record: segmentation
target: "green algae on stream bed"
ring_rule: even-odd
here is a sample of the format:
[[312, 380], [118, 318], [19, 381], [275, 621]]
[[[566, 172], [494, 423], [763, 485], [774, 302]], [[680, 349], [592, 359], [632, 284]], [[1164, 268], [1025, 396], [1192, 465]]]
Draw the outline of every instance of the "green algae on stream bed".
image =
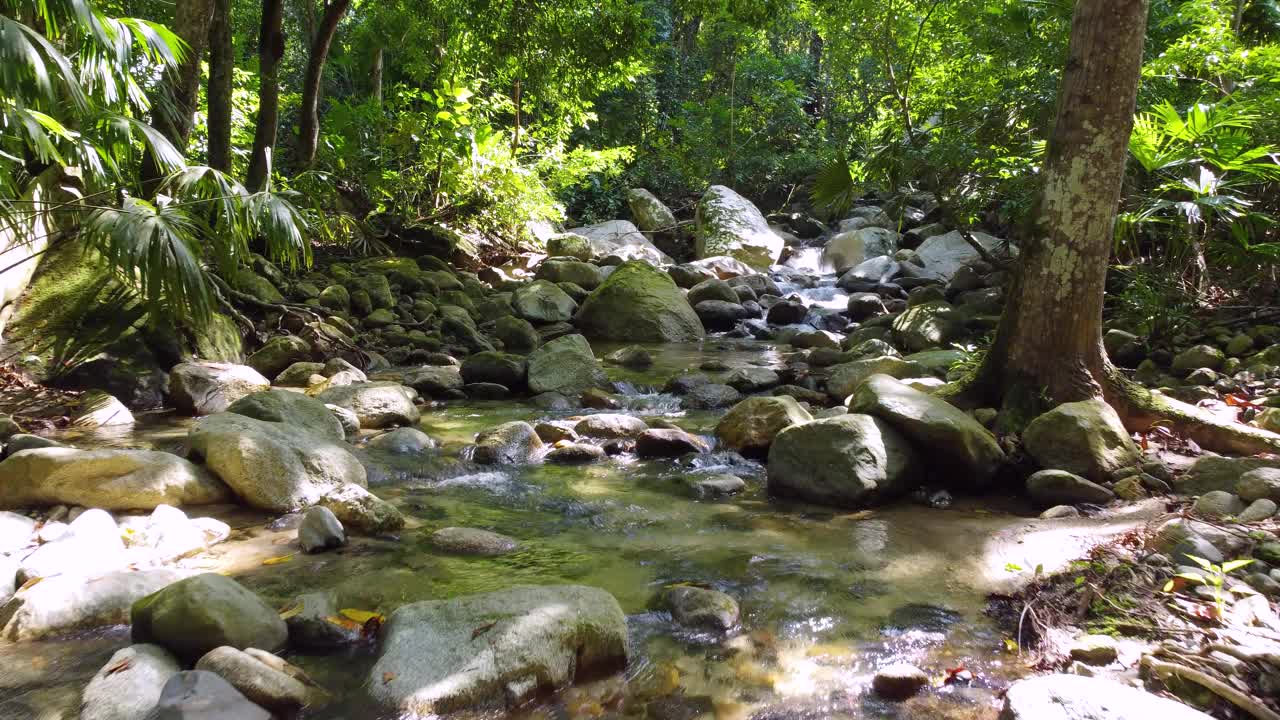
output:
[[[517, 717], [597, 716], [663, 717], [903, 717], [900, 707], [873, 700], [865, 691], [876, 668], [897, 661], [913, 662], [940, 678], [945, 668], [964, 665], [979, 677], [974, 688], [946, 688], [942, 705], [963, 713], [990, 704], [995, 689], [1022, 672], [1004, 653], [1002, 636], [983, 612], [987, 594], [1017, 581], [1005, 565], [1058, 567], [1080, 556], [1102, 536], [1127, 530], [1144, 519], [1140, 514], [1104, 522], [1036, 520], [989, 509], [1005, 501], [962, 499], [945, 511], [907, 504], [858, 513], [770, 501], [764, 491], [763, 467], [720, 452], [690, 460], [642, 461], [626, 456], [587, 466], [475, 467], [458, 457], [475, 433], [503, 422], [570, 417], [513, 402], [451, 403], [426, 410], [419, 427], [442, 443], [441, 451], [421, 457], [391, 457], [362, 449], [375, 491], [398, 506], [409, 521], [399, 538], [356, 538], [340, 552], [292, 556], [285, 563], [262, 565], [262, 557], [294, 553], [291, 530], [268, 526], [272, 519], [239, 510], [232, 539], [192, 562], [195, 567], [227, 571], [280, 608], [302, 593], [331, 588], [341, 606], [389, 613], [404, 603], [490, 591], [518, 584], [576, 583], [601, 587], [615, 595], [630, 619], [634, 658], [625, 678], [595, 683], [510, 715]], [[780, 361], [773, 349], [739, 342], [734, 349], [673, 346], [654, 348], [655, 366], [643, 372], [609, 367], [610, 376], [639, 388], [634, 413], [668, 419], [708, 438], [721, 412], [684, 413], [668, 398], [645, 391], [713, 356], [732, 367]], [[127, 633], [39, 644], [58, 671], [20, 673], [0, 681], [0, 709], [47, 704], [45, 717], [76, 717], [54, 711], [61, 701], [32, 699], [73, 697], [101, 663], [60, 661], [127, 644]], [[671, 582], [697, 582], [729, 593], [742, 604], [742, 631], [729, 640], [676, 627], [667, 615], [647, 609], [658, 589]], [[361, 689], [375, 656], [370, 646], [330, 655], [287, 655], [338, 697], [333, 704], [304, 714], [319, 720], [382, 720]], [[427, 539], [432, 531], [449, 525], [483, 528], [514, 537], [519, 551], [499, 557], [462, 557], [438, 551]], [[679, 480], [688, 473], [732, 472], [746, 479], [748, 489], [736, 498], [714, 502], [693, 500]], [[188, 421], [166, 415], [149, 419], [132, 434], [102, 437], [104, 444], [177, 447]], [[34, 649], [0, 646], [0, 664], [21, 663]], [[67, 441], [88, 444], [93, 440], [82, 434]]]

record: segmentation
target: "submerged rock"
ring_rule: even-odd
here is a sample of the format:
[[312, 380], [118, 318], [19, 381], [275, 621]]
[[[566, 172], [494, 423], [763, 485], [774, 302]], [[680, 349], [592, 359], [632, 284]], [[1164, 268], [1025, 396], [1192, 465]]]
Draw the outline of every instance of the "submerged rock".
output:
[[299, 679], [307, 676], [301, 670], [272, 655], [255, 648], [244, 650], [222, 645], [203, 655], [195, 665], [196, 670], [216, 673], [244, 695], [250, 701], [264, 708], [282, 714], [293, 713], [319, 699], [322, 694]]
[[726, 631], [732, 629], [738, 622], [740, 611], [737, 601], [723, 592], [691, 585], [680, 584], [666, 587], [660, 594], [657, 601], [658, 607], [671, 612], [673, 619], [680, 624], [695, 628], [718, 631]]
[[440, 714], [459, 710], [518, 707], [539, 692], [561, 690], [576, 678], [619, 669], [626, 664], [629, 651], [626, 618], [616, 600], [604, 590], [580, 586], [522, 586], [487, 594], [409, 604], [393, 612], [382, 632], [382, 653], [369, 674], [369, 693], [379, 705], [397, 712], [419, 715]]
[[442, 551], [461, 555], [482, 556], [490, 557], [508, 554], [516, 551], [519, 547], [519, 543], [510, 537], [478, 528], [448, 527], [433, 532], [429, 537], [433, 546]]

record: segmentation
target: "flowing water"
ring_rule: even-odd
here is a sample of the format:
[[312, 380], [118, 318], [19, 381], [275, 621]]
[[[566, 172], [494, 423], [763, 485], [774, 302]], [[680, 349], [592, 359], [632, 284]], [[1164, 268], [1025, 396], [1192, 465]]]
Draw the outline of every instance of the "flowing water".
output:
[[[356, 538], [341, 551], [315, 555], [296, 554], [291, 521], [240, 509], [207, 509], [233, 526], [232, 539], [186, 565], [230, 574], [280, 608], [302, 591], [335, 588], [342, 606], [389, 613], [403, 603], [495, 590], [517, 584], [583, 583], [611, 591], [628, 615], [634, 656], [624, 675], [588, 683], [507, 716], [523, 718], [633, 717], [668, 718], [975, 718], [988, 711], [999, 688], [1025, 671], [984, 609], [986, 594], [1017, 582], [1020, 567], [1056, 567], [1082, 554], [1099, 536], [1133, 527], [1142, 517], [1040, 522], [1012, 500], [961, 498], [948, 510], [908, 504], [857, 513], [777, 502], [766, 497], [762, 465], [716, 452], [691, 460], [643, 461], [624, 456], [586, 467], [476, 467], [465, 461], [464, 449], [476, 432], [506, 421], [568, 417], [509, 401], [447, 404], [424, 411], [421, 428], [442, 443], [440, 451], [409, 459], [362, 453], [374, 491], [398, 505], [410, 522], [398, 538]], [[0, 647], [0, 718], [76, 718], [82, 685], [128, 638], [127, 628], [114, 628], [83, 637]], [[701, 344], [654, 347], [655, 367], [641, 372], [610, 368], [610, 373], [628, 392], [628, 412], [668, 419], [710, 440], [719, 412], [682, 412], [676, 399], [653, 390], [669, 377], [714, 357], [730, 367], [782, 365], [779, 349], [758, 342], [711, 339]], [[339, 655], [287, 655], [336, 696], [334, 702], [303, 717], [330, 720], [381, 720], [362, 691], [376, 649], [361, 646]], [[671, 582], [697, 582], [725, 591], [742, 603], [741, 631], [727, 637], [685, 630], [648, 606], [657, 590]], [[877, 701], [867, 688], [876, 668], [898, 660], [918, 664], [941, 682], [947, 668], [965, 667], [976, 676], [972, 685], [947, 685], [903, 706]], [[522, 546], [515, 554], [490, 558], [450, 556], [433, 549], [427, 536], [446, 526], [480, 527], [513, 536]], [[159, 414], [129, 432], [65, 434], [59, 438], [71, 443], [180, 449], [189, 421]], [[728, 472], [748, 480], [747, 492], [722, 501], [695, 501], [682, 490], [682, 476]], [[827, 288], [810, 288], [811, 300], [832, 299]]]

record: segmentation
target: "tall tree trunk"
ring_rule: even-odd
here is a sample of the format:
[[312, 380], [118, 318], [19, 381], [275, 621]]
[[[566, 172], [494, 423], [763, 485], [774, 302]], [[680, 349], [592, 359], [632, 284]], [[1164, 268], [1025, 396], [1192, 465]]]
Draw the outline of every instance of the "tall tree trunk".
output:
[[373, 60], [372, 58], [370, 97], [380, 108], [383, 101], [383, 81], [384, 59], [384, 49], [378, 46], [374, 51]]
[[314, 163], [319, 137], [319, 100], [324, 68], [338, 24], [350, 6], [352, 0], [334, 0], [326, 4], [323, 15], [313, 37], [305, 75], [302, 99], [299, 156], [302, 166], [310, 168]]
[[256, 120], [254, 142], [246, 179], [247, 189], [256, 192], [264, 188], [270, 175], [279, 122], [279, 64], [284, 53], [285, 39], [282, 29], [283, 0], [263, 0], [263, 5], [259, 41], [259, 108]]
[[209, 33], [210, 56], [209, 61], [207, 128], [207, 165], [223, 172], [230, 172], [232, 164], [231, 129], [232, 119], [234, 52], [231, 22], [232, 0], [214, 0], [213, 18]]
[[522, 116], [522, 102], [521, 83], [518, 79], [514, 81], [513, 90], [514, 118], [514, 131], [511, 150], [513, 157], [517, 155], [519, 147], [521, 132]]
[[1101, 335], [1104, 285], [1136, 101], [1148, 7], [1147, 0], [1077, 0], [1073, 19], [1068, 60], [1062, 77], [1056, 124], [1049, 140], [1039, 201], [1023, 247], [1021, 260], [996, 337], [976, 381], [989, 400], [1004, 401], [1006, 426], [1017, 427], [1044, 405], [1102, 396], [1108, 378], [1114, 374], [1103, 349]]
[[1062, 78], [1056, 126], [1050, 138], [1042, 175], [1042, 190], [996, 337], [976, 375], [947, 394], [960, 405], [1001, 405], [999, 427], [1005, 430], [1021, 430], [1035, 415], [1055, 404], [1101, 397], [1112, 405], [1130, 430], [1144, 431], [1158, 423], [1213, 451], [1249, 454], [1280, 451], [1280, 435], [1240, 423], [1224, 422], [1205, 410], [1149, 391], [1127, 380], [1108, 360], [1101, 341], [1104, 286], [1138, 86], [1148, 7], [1148, 0], [1076, 0], [1068, 58]]
[[[198, 97], [201, 64], [208, 41], [213, 12], [213, 0], [177, 0], [172, 29], [188, 46], [188, 52], [182, 63], [168, 72], [152, 96], [152, 125], [180, 151], [184, 150], [191, 130]], [[144, 193], [148, 196], [154, 195], [159, 180], [163, 173], [152, 153], [148, 152], [143, 156], [142, 175]]]

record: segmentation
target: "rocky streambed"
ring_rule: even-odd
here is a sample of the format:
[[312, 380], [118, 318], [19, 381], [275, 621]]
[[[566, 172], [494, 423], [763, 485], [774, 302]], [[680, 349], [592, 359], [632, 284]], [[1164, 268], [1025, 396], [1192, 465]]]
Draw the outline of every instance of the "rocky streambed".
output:
[[[1005, 688], [1032, 671], [1003, 619], [987, 616], [988, 598], [1065, 568], [1103, 542], [1150, 535], [1161, 581], [1189, 551], [1216, 558], [1272, 552], [1256, 539], [1228, 543], [1206, 523], [1167, 518], [1162, 493], [1199, 494], [1198, 517], [1263, 524], [1275, 513], [1270, 461], [1204, 457], [1184, 473], [1177, 460], [1138, 446], [1104, 402], [1067, 403], [1033, 420], [1018, 442], [994, 435], [995, 409], [959, 410], [932, 393], [963, 373], [972, 351], [998, 321], [1008, 248], [996, 238], [928, 225], [927, 198], [897, 199], [899, 221], [877, 206], [860, 207], [834, 231], [798, 214], [770, 227], [754, 207], [725, 188], [712, 188], [702, 206], [695, 240], [632, 206], [643, 229], [620, 220], [545, 238], [550, 253], [472, 275], [431, 256], [336, 262], [292, 278], [262, 260], [231, 283], [262, 315], [256, 330], [268, 336], [250, 355], [188, 356], [163, 372], [103, 373], [79, 399], [72, 427], [28, 432], [10, 419], [0, 429], [0, 596], [0, 715], [11, 717], [119, 719], [213, 717], [396, 718], [460, 712], [515, 717], [755, 718], [995, 717]], [[1008, 693], [1004, 718], [1036, 717], [1043, 702], [1087, 718], [1090, 699], [1115, 697], [1119, 707], [1163, 713], [1164, 702], [1085, 671]], [[1255, 363], [1232, 380], [1269, 390], [1275, 373]], [[1259, 597], [1268, 573], [1249, 578]]]

